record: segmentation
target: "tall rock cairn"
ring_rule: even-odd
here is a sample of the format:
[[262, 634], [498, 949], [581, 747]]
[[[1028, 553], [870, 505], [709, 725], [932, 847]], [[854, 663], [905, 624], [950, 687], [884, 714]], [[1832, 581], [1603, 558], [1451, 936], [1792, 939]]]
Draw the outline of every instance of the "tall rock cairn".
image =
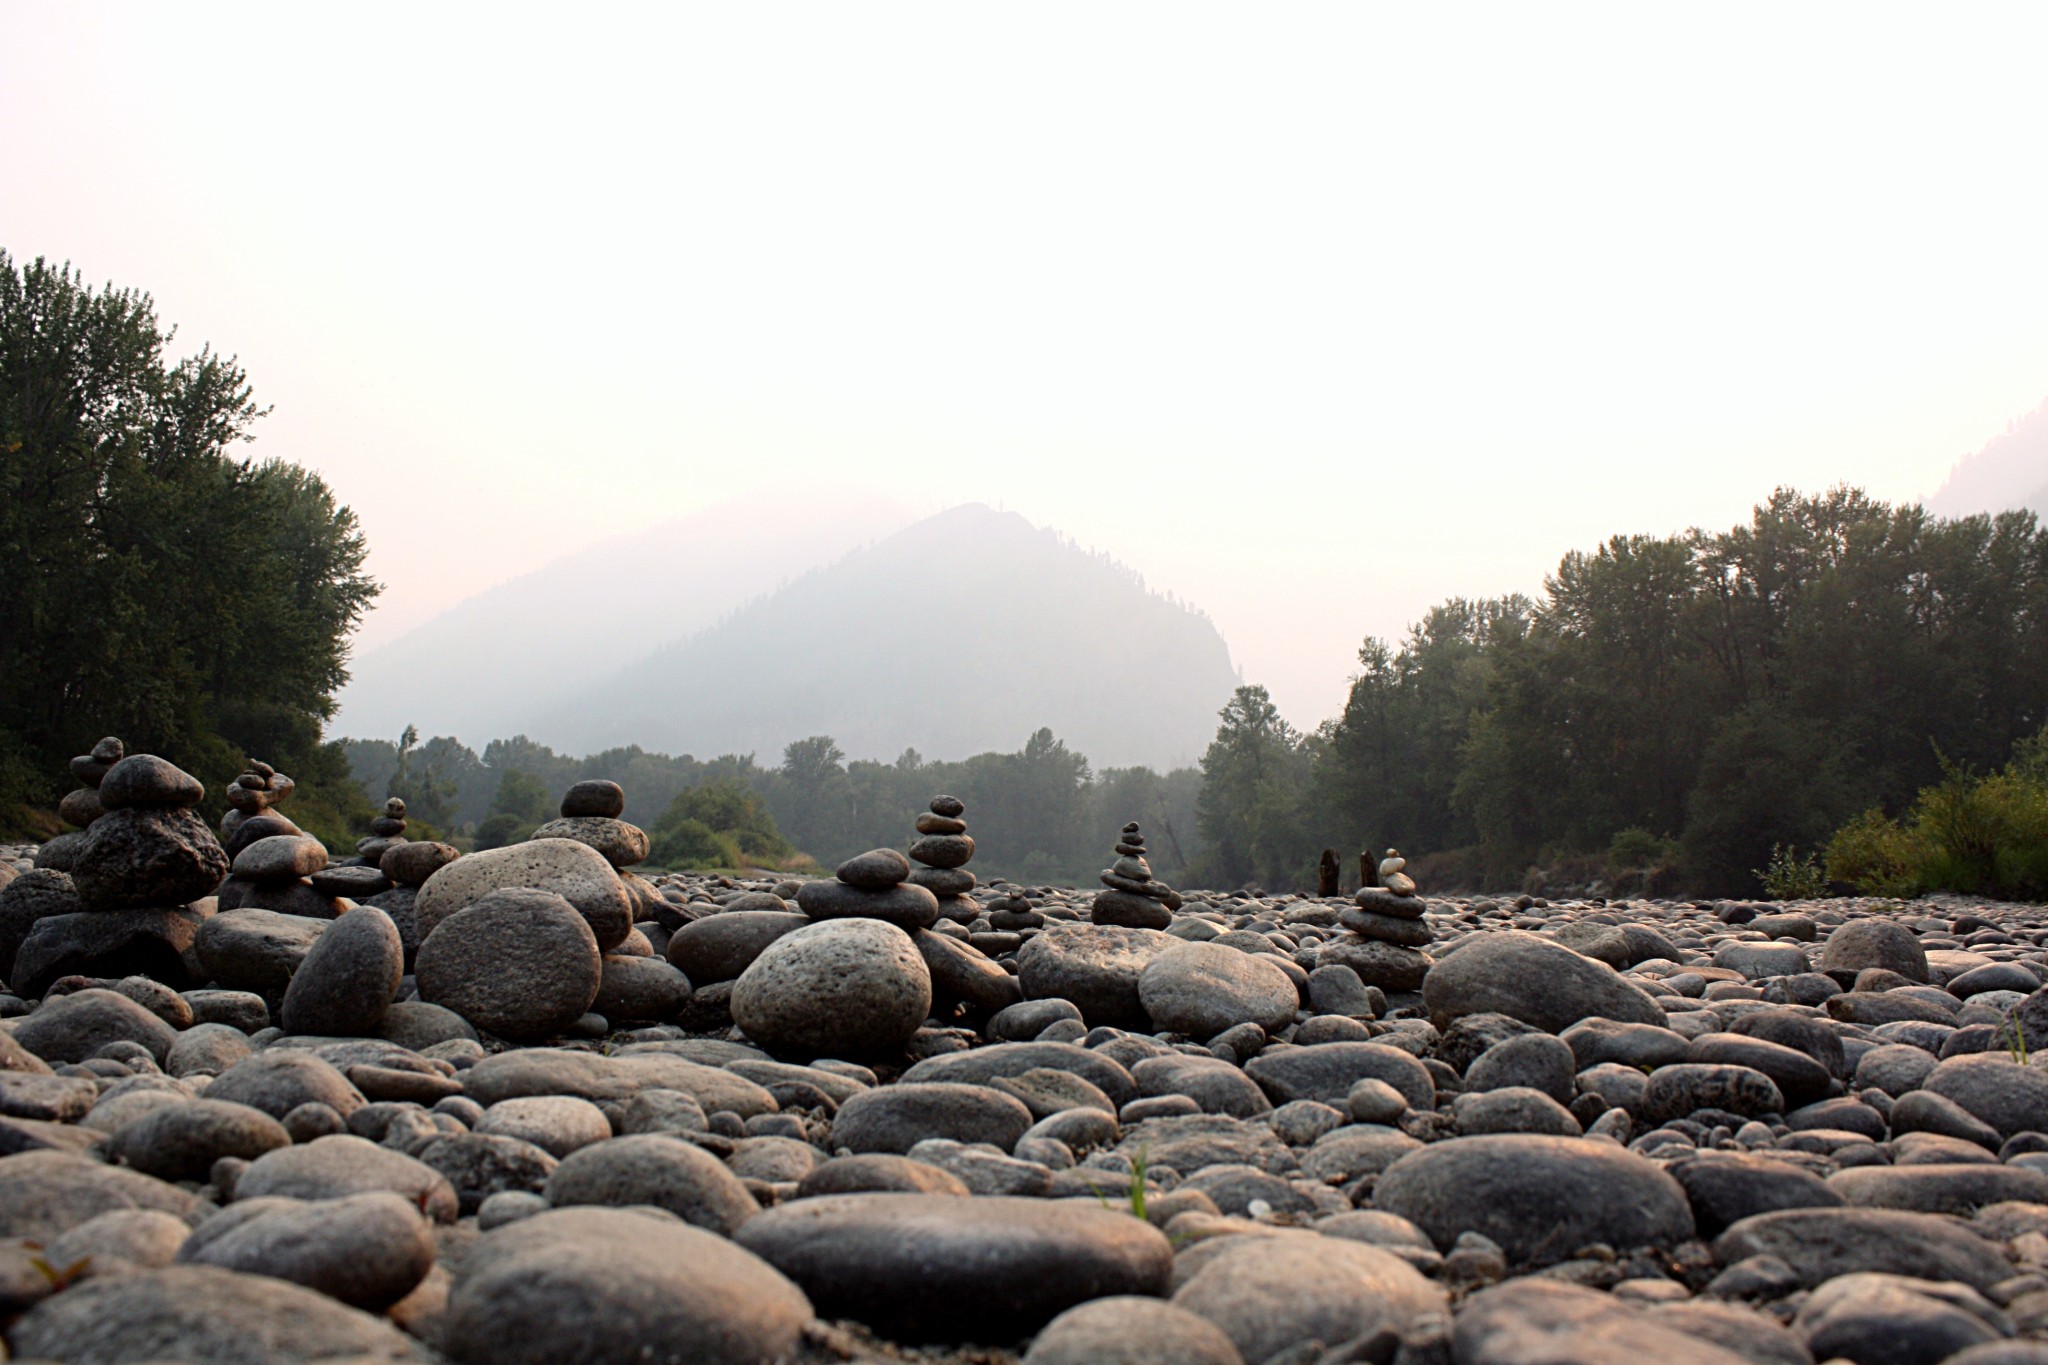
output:
[[951, 795], [939, 795], [931, 801], [927, 812], [919, 815], [914, 826], [917, 837], [908, 849], [908, 858], [918, 864], [907, 879], [910, 884], [924, 887], [938, 899], [941, 916], [962, 923], [973, 923], [981, 909], [969, 896], [977, 881], [975, 874], [965, 868], [975, 853], [975, 843], [964, 820], [965, 804]]
[[33, 921], [13, 958], [11, 983], [17, 995], [39, 997], [57, 978], [69, 975], [110, 976], [149, 975], [179, 990], [192, 985], [185, 957], [211, 907], [191, 908], [192, 903], [212, 895], [228, 871], [229, 859], [204, 820], [192, 809], [205, 797], [199, 781], [162, 758], [145, 754], [123, 756], [119, 740], [107, 739], [70, 765], [85, 787], [66, 797], [67, 819], [89, 818], [86, 828], [66, 850], [67, 872], [77, 912], [49, 914]]
[[1403, 871], [1406, 865], [1396, 850], [1390, 848], [1378, 868], [1381, 886], [1361, 888], [1354, 898], [1354, 905], [1341, 912], [1340, 919], [1344, 926], [1365, 939], [1417, 950], [1432, 942], [1433, 934], [1424, 918], [1425, 903], [1418, 895], [1415, 881]]
[[1106, 889], [1096, 895], [1090, 910], [1093, 923], [1135, 928], [1164, 929], [1172, 922], [1172, 911], [1181, 907], [1182, 899], [1174, 889], [1154, 878], [1145, 856], [1144, 840], [1137, 822], [1124, 825], [1115, 848], [1116, 860], [1112, 867], [1101, 871], [1100, 878]]

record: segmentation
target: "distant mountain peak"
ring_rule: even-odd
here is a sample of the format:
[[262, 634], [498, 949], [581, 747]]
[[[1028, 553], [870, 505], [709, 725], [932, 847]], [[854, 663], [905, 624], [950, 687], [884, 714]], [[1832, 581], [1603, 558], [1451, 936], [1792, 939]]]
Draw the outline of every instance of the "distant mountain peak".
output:
[[1198, 759], [1238, 678], [1225, 643], [1207, 616], [1148, 586], [1135, 571], [1016, 514], [976, 502], [955, 505], [825, 564], [540, 711], [524, 731], [558, 748], [587, 752], [630, 743], [672, 753], [752, 752], [771, 763], [790, 740], [828, 733], [853, 757], [891, 759], [908, 747], [942, 759], [1013, 749], [1044, 726], [1099, 766], [1174, 766]]

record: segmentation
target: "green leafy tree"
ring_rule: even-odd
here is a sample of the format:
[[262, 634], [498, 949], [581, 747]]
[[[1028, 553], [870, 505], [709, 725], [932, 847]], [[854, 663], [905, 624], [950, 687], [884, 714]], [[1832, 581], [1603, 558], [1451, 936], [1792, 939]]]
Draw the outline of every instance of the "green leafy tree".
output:
[[107, 732], [189, 766], [217, 795], [251, 753], [304, 777], [293, 810], [337, 814], [358, 802], [353, 791], [319, 789], [341, 766], [339, 754], [323, 754], [318, 726], [333, 714], [333, 694], [346, 679], [347, 638], [379, 589], [361, 570], [367, 549], [354, 517], [311, 472], [281, 461], [249, 462], [234, 453], [263, 414], [239, 365], [206, 349], [174, 361], [148, 295], [111, 286], [93, 290], [71, 270], [39, 259], [24, 266], [0, 251], [0, 581], [0, 771], [17, 775], [0, 800], [50, 800], [67, 759]]

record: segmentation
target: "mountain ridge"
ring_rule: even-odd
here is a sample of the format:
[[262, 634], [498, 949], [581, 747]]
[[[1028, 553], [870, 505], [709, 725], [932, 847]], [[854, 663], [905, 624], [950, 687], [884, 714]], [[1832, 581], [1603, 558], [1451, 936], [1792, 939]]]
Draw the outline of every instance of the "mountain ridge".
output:
[[1211, 619], [1172, 595], [1152, 590], [1134, 570], [1011, 513], [970, 502], [947, 510], [801, 575], [689, 636], [656, 649], [538, 716], [531, 733], [558, 747], [590, 752], [628, 742], [667, 752], [777, 754], [791, 740], [827, 733], [852, 757], [891, 759], [911, 748], [942, 759], [1004, 749], [1044, 725], [1101, 768], [1145, 764], [1162, 770], [1197, 760], [1214, 732], [1217, 713], [1240, 678]]

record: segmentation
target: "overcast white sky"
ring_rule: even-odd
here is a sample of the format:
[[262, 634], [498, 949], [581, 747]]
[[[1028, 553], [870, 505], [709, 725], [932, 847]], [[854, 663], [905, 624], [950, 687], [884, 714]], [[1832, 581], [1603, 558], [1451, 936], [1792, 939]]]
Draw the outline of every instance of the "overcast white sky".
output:
[[579, 6], [0, 3], [0, 249], [74, 261], [89, 279], [147, 287], [184, 341], [238, 354], [273, 413], [255, 450], [312, 464], [362, 516], [387, 593], [362, 642], [385, 640], [478, 589], [576, 546], [759, 489], [878, 488], [922, 507], [998, 502], [1115, 555], [1215, 617], [1242, 667], [1306, 727], [1338, 708], [1360, 636], [1393, 634], [1443, 596], [1535, 589], [1563, 551], [1618, 532], [1732, 524], [1775, 485], [1853, 481], [1894, 500], [1931, 494], [1953, 462], [2048, 396], [2048, 100], [2039, 73], [2048, 6], [1031, 4]]

